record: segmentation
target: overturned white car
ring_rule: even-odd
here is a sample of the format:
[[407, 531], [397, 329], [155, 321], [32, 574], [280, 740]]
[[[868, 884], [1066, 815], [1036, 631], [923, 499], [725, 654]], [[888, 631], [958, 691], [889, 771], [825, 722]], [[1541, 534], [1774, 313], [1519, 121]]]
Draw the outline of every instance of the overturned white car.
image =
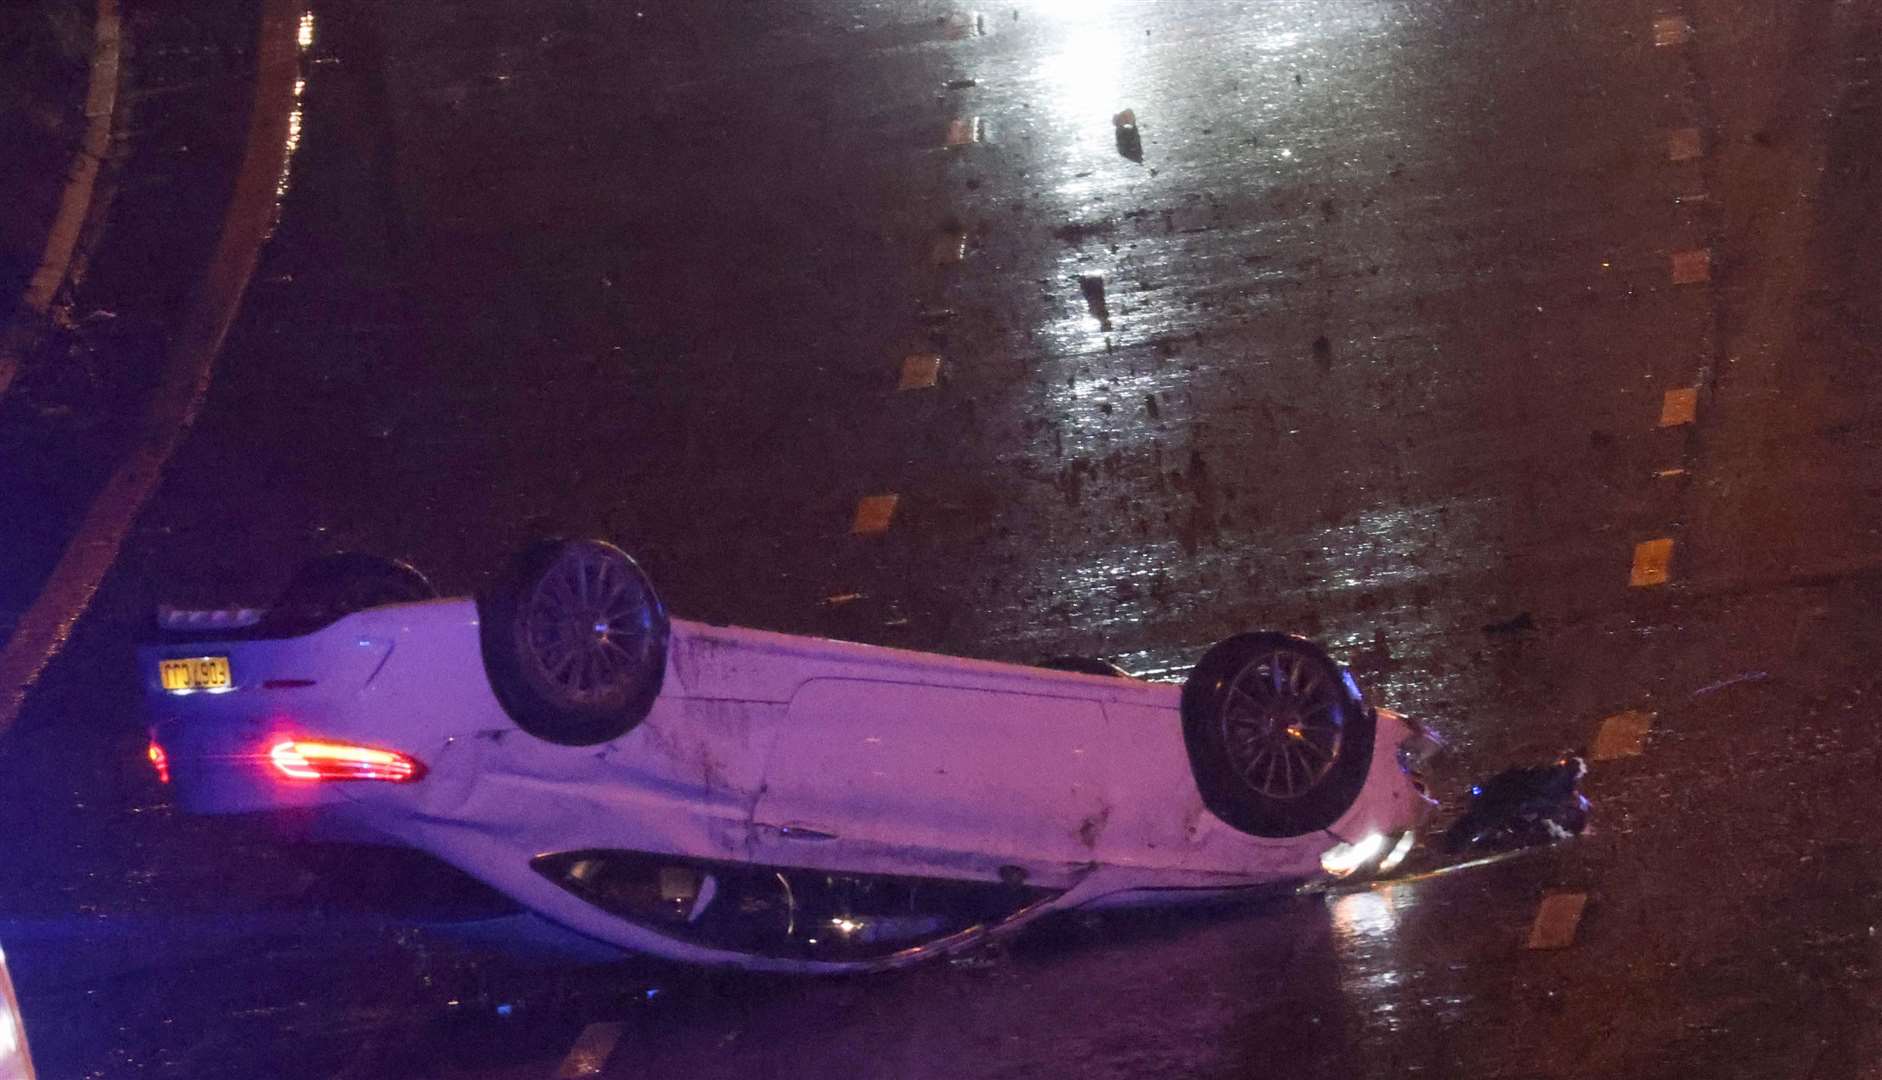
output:
[[1055, 910], [1156, 902], [1368, 872], [1404, 858], [1431, 805], [1416, 771], [1436, 742], [1407, 717], [1368, 704], [1350, 674], [1305, 639], [1267, 632], [1233, 636], [1209, 650], [1182, 685], [1139, 681], [1090, 662], [1032, 668], [670, 619], [638, 566], [614, 546], [566, 539], [532, 546], [487, 593], [475, 599], [432, 599], [428, 582], [404, 564], [347, 555], [311, 564], [267, 612], [164, 612], [156, 640], [140, 649], [155, 764], [190, 812], [271, 814], [329, 837], [411, 846], [456, 866], [563, 930], [609, 946], [690, 962], [819, 973], [889, 967], [956, 950]]

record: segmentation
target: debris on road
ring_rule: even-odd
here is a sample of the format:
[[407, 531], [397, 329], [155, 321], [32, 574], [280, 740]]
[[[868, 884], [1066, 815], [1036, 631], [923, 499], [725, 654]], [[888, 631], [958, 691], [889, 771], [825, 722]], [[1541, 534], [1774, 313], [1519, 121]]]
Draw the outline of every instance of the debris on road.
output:
[[1126, 109], [1113, 116], [1117, 148], [1121, 156], [1138, 163], [1143, 162], [1143, 148], [1133, 109]]
[[1081, 274], [1078, 279], [1081, 291], [1093, 316], [1099, 319], [1104, 330], [1109, 330], [1111, 326], [1105, 295], [1105, 288], [1103, 276], [1099, 274]]
[[1444, 849], [1453, 854], [1467, 850], [1494, 851], [1548, 844], [1580, 835], [1588, 824], [1590, 805], [1578, 786], [1588, 769], [1580, 755], [1567, 754], [1546, 765], [1512, 767], [1470, 788], [1471, 800], [1465, 812], [1443, 835]]
[[1531, 631], [1537, 627], [1531, 612], [1525, 611], [1506, 619], [1491, 622], [1482, 626], [1482, 632], [1492, 635], [1508, 635]]
[[1744, 683], [1762, 681], [1769, 678], [1769, 673], [1764, 671], [1748, 671], [1701, 687], [1692, 692], [1691, 696], [1696, 697], [1707, 695], [1732, 686]]
[[1094, 237], [1111, 235], [1115, 230], [1117, 225], [1113, 219], [1105, 218], [1100, 220], [1085, 222], [1074, 222], [1055, 229], [1053, 235], [1058, 239], [1068, 244], [1078, 244]]

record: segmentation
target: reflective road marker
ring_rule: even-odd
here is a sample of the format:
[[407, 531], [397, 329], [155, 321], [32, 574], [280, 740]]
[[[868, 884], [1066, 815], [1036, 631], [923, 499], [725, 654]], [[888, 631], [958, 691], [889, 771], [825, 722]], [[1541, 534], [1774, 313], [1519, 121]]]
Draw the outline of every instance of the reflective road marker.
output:
[[1665, 392], [1659, 423], [1660, 427], [1671, 427], [1693, 423], [1696, 415], [1696, 407], [1698, 392], [1697, 388], [1678, 388]]
[[871, 535], [883, 533], [888, 530], [900, 497], [894, 494], [865, 496], [858, 504], [853, 521], [852, 532], [857, 535]]
[[600, 1075], [624, 1031], [626, 1025], [620, 1022], [590, 1023], [582, 1032], [554, 1075], [555, 1080], [576, 1080]]
[[1591, 758], [1597, 762], [1641, 755], [1651, 725], [1653, 714], [1640, 710], [1626, 710], [1603, 719], [1590, 753]]
[[1629, 584], [1637, 588], [1665, 584], [1669, 579], [1669, 566], [1674, 544], [1670, 537], [1642, 542], [1636, 545]]
[[1710, 252], [1704, 248], [1685, 251], [1675, 252], [1671, 255], [1671, 278], [1674, 285], [1696, 284], [1708, 281], [1710, 276]]
[[902, 391], [935, 387], [942, 358], [937, 353], [913, 353], [904, 358], [898, 389]]
[[1562, 949], [1572, 944], [1587, 901], [1586, 893], [1554, 893], [1544, 897], [1538, 909], [1526, 946], [1533, 950]]

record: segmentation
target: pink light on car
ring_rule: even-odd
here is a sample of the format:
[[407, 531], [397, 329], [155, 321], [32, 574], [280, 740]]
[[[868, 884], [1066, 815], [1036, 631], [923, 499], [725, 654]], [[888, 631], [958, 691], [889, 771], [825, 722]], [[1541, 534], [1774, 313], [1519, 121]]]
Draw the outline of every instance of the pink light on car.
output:
[[417, 781], [426, 771], [422, 763], [404, 753], [369, 747], [310, 740], [282, 739], [269, 748], [268, 756], [273, 768], [284, 777], [294, 780], [363, 780], [399, 783]]

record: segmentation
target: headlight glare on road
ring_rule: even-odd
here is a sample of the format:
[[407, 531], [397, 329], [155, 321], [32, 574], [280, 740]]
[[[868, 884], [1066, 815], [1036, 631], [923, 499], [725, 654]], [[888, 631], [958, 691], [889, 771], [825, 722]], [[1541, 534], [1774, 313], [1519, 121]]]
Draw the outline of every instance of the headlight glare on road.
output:
[[1384, 834], [1372, 833], [1355, 842], [1338, 844], [1321, 855], [1321, 866], [1326, 873], [1339, 878], [1347, 877], [1377, 858], [1385, 848], [1386, 840]]
[[1379, 865], [1378, 869], [1379, 873], [1388, 873], [1397, 868], [1410, 853], [1415, 844], [1415, 832], [1407, 830], [1399, 839]]
[[1421, 726], [1413, 728], [1413, 733], [1399, 744], [1396, 750], [1397, 761], [1402, 771], [1408, 775], [1421, 776], [1432, 760], [1445, 749], [1443, 742], [1428, 730]]
[[34, 1080], [35, 1074], [27, 1044], [25, 1031], [16, 996], [6, 970], [4, 954], [0, 952], [0, 1076], [12, 1080]]

